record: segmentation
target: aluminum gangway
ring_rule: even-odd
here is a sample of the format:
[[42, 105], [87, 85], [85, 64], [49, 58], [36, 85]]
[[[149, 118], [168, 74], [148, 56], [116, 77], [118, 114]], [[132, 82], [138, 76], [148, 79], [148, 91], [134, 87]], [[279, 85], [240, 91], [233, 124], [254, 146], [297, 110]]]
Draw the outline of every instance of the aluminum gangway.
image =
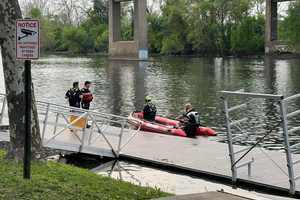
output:
[[[102, 113], [91, 110], [87, 110], [41, 101], [36, 101], [41, 132], [41, 138], [43, 146], [46, 147], [68, 151], [85, 153], [118, 158], [121, 151], [137, 134], [141, 128], [133, 129], [128, 125], [128, 117], [124, 117], [111, 114]], [[0, 124], [5, 121], [6, 101], [6, 97], [4, 94], [0, 94], [0, 98], [2, 98], [0, 118]], [[137, 124], [141, 121], [137, 120]]]

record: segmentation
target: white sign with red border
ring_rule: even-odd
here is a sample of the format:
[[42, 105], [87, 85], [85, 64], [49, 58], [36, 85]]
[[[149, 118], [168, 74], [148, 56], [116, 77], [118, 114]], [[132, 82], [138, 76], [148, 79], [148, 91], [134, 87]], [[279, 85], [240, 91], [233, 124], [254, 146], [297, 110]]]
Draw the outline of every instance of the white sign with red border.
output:
[[16, 57], [17, 59], [26, 60], [38, 59], [39, 58], [40, 50], [40, 44], [39, 21], [37, 20], [26, 20], [21, 19], [16, 21]]

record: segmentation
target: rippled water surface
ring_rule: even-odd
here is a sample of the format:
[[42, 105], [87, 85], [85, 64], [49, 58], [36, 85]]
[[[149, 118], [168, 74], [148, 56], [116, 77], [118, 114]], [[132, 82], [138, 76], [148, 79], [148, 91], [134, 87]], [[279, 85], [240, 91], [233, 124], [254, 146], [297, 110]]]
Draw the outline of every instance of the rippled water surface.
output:
[[[149, 94], [157, 106], [159, 115], [174, 117], [183, 112], [182, 106], [190, 101], [201, 114], [202, 124], [217, 129], [219, 133], [218, 140], [223, 140], [225, 135], [224, 130], [224, 120], [222, 112], [223, 105], [218, 94], [219, 90], [233, 90], [244, 89], [250, 92], [256, 92], [289, 95], [300, 93], [300, 59], [278, 60], [269, 58], [261, 59], [247, 59], [197, 58], [157, 58], [152, 62], [138, 62], [110, 61], [106, 58], [98, 56], [90, 57], [75, 57], [47, 56], [33, 63], [32, 71], [37, 99], [63, 104], [67, 103], [64, 97], [66, 90], [70, 88], [73, 81], [78, 81], [82, 83], [86, 80], [93, 81], [93, 91], [96, 98], [92, 105], [92, 109], [99, 111], [127, 116], [131, 111], [142, 109], [144, 96]], [[278, 124], [280, 120], [277, 103], [268, 100], [259, 99], [249, 102], [248, 108], [233, 114], [233, 119], [239, 119], [248, 115], [249, 119], [246, 124], [241, 124], [242, 129], [250, 132], [250, 136], [242, 139], [242, 144], [252, 144], [257, 140], [257, 136], [261, 136], [268, 130], [273, 131], [266, 139], [265, 147], [276, 149], [281, 149], [282, 140], [280, 136]], [[300, 109], [300, 99], [291, 103], [289, 111]], [[230, 99], [230, 105], [235, 105], [252, 99]], [[300, 142], [300, 134], [296, 132], [291, 135], [292, 143]], [[300, 125], [300, 117], [290, 120], [290, 125]], [[3, 83], [0, 90], [4, 89]], [[0, 81], [3, 81], [2, 73]]]

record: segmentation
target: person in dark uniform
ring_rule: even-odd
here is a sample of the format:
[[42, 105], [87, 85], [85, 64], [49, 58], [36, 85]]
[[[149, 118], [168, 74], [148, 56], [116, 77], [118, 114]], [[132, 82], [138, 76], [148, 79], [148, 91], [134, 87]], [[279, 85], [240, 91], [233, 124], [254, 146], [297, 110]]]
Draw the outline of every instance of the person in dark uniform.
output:
[[151, 98], [148, 96], [146, 96], [145, 99], [145, 103], [143, 111], [144, 119], [148, 121], [155, 121], [156, 111], [157, 113], [156, 106], [151, 102]]
[[197, 129], [200, 125], [200, 118], [199, 113], [195, 111], [190, 103], [189, 103], [185, 105], [185, 109], [186, 113], [178, 119], [181, 121], [183, 130], [184, 130], [187, 135], [187, 137], [194, 138], [196, 138], [196, 135]]
[[84, 86], [81, 90], [81, 108], [84, 109], [89, 110], [90, 106], [91, 101], [92, 103], [93, 97], [93, 96], [90, 90], [91, 84], [91, 82], [89, 81], [85, 81]]
[[69, 103], [70, 108], [71, 107], [75, 107], [80, 108], [80, 104], [81, 100], [80, 95], [81, 97], [81, 92], [79, 88], [79, 82], [74, 82], [73, 85], [73, 87], [68, 90], [65, 95], [65, 98], [68, 99]]

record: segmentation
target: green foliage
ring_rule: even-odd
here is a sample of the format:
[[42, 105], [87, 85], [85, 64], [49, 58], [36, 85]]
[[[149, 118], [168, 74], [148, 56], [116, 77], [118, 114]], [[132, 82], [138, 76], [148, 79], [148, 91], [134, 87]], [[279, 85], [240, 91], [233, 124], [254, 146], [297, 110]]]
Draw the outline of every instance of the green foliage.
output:
[[72, 53], [78, 53], [101, 52], [107, 51], [108, 43], [108, 34], [107, 15], [101, 13], [104, 9], [104, 4], [101, 0], [97, 0], [94, 9], [90, 10], [89, 14], [86, 20], [84, 21], [78, 26], [67, 24], [62, 23], [58, 16], [50, 16], [52, 15], [43, 16], [39, 9], [33, 8], [30, 13], [30, 17], [39, 19], [41, 23], [41, 47], [43, 51], [68, 51]]
[[162, 30], [163, 34], [161, 51], [162, 54], [182, 54], [186, 53], [187, 49], [186, 48], [188, 44], [187, 41], [187, 33], [188, 25], [186, 19], [188, 11], [187, 2], [186, 0], [167, 0], [164, 7], [162, 9], [162, 25], [163, 29]]
[[156, 53], [160, 53], [162, 48], [162, 41], [164, 37], [163, 32], [162, 18], [160, 15], [156, 14], [151, 14], [153, 15], [148, 15], [148, 21], [149, 27], [148, 34], [149, 46], [150, 52]]
[[93, 47], [93, 41], [89, 34], [83, 26], [77, 27], [79, 28], [72, 26], [66, 26], [63, 31], [63, 35], [64, 47], [70, 51], [74, 53], [88, 53]]
[[36, 8], [32, 8], [30, 11], [30, 13], [29, 13], [31, 18], [40, 19], [41, 19], [42, 15], [42, 13], [40, 9]]
[[3, 160], [4, 152], [0, 150], [0, 199], [11, 200], [17, 199], [20, 200], [58, 200], [62, 199], [67, 200], [72, 200], [76, 199], [85, 200], [94, 200], [98, 199], [109, 200], [109, 199], [122, 200], [151, 199], [170, 195], [148, 187], [141, 187], [128, 183], [97, 175], [87, 170], [63, 164], [52, 162], [34, 162], [32, 166], [32, 178], [30, 181], [22, 179], [22, 163], [17, 163], [13, 161]]
[[300, 51], [300, 2], [298, 1], [291, 4], [288, 10], [287, 16], [281, 25], [283, 27], [281, 30], [283, 36], [296, 50]]
[[131, 19], [130, 21], [130, 18], [126, 16], [123, 16], [121, 22], [121, 40], [128, 41], [133, 40], [133, 23]]
[[90, 12], [90, 18], [92, 18], [95, 20], [93, 21], [98, 21], [98, 23], [104, 24], [108, 24], [108, 1], [104, 0], [94, 0], [94, 4], [93, 8]]
[[200, 2], [193, 9], [190, 16], [190, 24], [188, 36], [188, 39], [192, 45], [192, 49], [194, 52], [203, 54], [208, 53], [217, 53], [218, 51], [218, 42], [217, 38], [219, 37], [218, 34], [220, 27], [216, 22], [216, 20], [215, 15], [212, 14], [215, 10], [214, 4], [208, 1], [207, 1]]
[[[263, 0], [203, 0], [199, 1], [183, 0], [165, 0], [161, 7], [161, 12], [155, 13], [148, 13], [148, 28], [149, 48], [152, 53], [171, 55], [190, 54], [211, 54], [215, 55], [261, 53], [264, 51], [264, 18], [261, 9]], [[104, 0], [94, 0], [94, 6], [88, 11], [86, 19], [76, 26], [69, 23], [64, 23], [64, 16], [54, 16], [50, 15], [44, 16], [39, 9], [33, 7], [30, 13], [31, 17], [41, 19], [41, 24], [42, 38], [41, 42], [42, 50], [47, 51], [68, 51], [74, 53], [105, 52], [108, 50], [108, 3]], [[288, 15], [284, 20], [280, 22], [279, 31], [280, 36], [285, 39], [296, 48], [300, 50], [300, 2], [298, 1], [291, 4], [288, 10]], [[132, 7], [126, 7], [122, 9], [121, 28], [121, 40], [133, 40]], [[256, 11], [255, 15], [252, 14]]]
[[[157, 52], [160, 48], [160, 53], [167, 54], [199, 53], [202, 54], [222, 54], [257, 52], [263, 52], [263, 35], [262, 20], [259, 16], [252, 21], [249, 13], [257, 1], [241, 0], [234, 0], [230, 1], [224, 0], [206, 0], [200, 1], [178, 0], [166, 0], [165, 4], [162, 9], [162, 23], [161, 27], [153, 23], [153, 30], [162, 32], [159, 34], [150, 32], [150, 42], [154, 42], [154, 45], [150, 44], [150, 47], [154, 48]], [[243, 40], [238, 36], [247, 29], [251, 31], [247, 33], [247, 40]], [[151, 38], [155, 35], [158, 39]], [[257, 44], [252, 43], [257, 40]], [[231, 39], [235, 39], [232, 43]], [[237, 43], [239, 42], [246, 42], [244, 43]]]
[[255, 17], [254, 16], [244, 17], [243, 20], [239, 23], [241, 24], [236, 24], [233, 28], [231, 36], [231, 40], [232, 50], [233, 52], [241, 54], [241, 53], [246, 54], [259, 52], [263, 52], [264, 48], [264, 43], [265, 21], [263, 16], [259, 16]]

